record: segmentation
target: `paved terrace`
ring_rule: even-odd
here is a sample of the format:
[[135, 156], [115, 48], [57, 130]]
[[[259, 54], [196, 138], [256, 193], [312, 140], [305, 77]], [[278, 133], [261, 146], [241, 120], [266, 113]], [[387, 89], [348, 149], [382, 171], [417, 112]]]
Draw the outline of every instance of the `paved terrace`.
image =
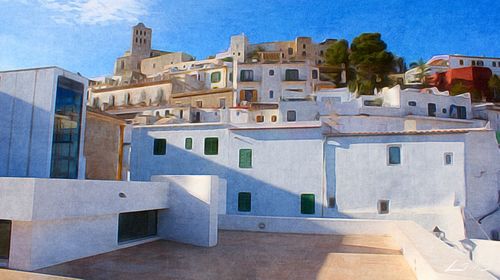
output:
[[212, 248], [204, 248], [168, 241], [161, 240], [74, 261], [42, 269], [36, 272], [87, 279], [336, 279], [399, 279], [417, 279], [406, 262], [395, 242], [387, 236], [353, 235], [316, 235], [227, 231], [219, 231], [219, 244]]

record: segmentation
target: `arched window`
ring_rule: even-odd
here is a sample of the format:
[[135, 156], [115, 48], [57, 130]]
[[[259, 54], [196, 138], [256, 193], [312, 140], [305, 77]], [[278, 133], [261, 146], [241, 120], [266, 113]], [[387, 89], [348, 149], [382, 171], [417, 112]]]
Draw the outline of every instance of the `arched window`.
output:
[[121, 63], [121, 67], [120, 65], [121, 69], [124, 69], [125, 63], [122, 59]]

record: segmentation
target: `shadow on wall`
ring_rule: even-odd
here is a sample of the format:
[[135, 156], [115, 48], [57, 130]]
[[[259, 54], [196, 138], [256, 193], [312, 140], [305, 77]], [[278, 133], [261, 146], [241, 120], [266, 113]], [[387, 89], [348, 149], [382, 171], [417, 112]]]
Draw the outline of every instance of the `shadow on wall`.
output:
[[48, 177], [50, 173], [50, 150], [51, 145], [50, 141], [53, 136], [48, 134], [51, 130], [51, 116], [50, 112], [25, 101], [20, 97], [15, 97], [4, 92], [0, 92], [0, 177], [37, 177], [39, 178]]

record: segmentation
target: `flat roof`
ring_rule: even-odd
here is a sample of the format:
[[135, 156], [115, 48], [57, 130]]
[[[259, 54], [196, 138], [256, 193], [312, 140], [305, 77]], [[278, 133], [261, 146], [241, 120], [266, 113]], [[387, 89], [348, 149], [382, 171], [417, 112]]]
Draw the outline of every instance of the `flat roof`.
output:
[[376, 132], [376, 131], [371, 132], [367, 131], [344, 132], [334, 132], [324, 133], [325, 136], [339, 137], [360, 136], [374, 136], [397, 135], [421, 135], [444, 134], [459, 134], [477, 131], [491, 131], [491, 129], [481, 128], [468, 128], [464, 129], [444, 129], [422, 130], [395, 131]]
[[246, 279], [357, 279], [416, 280], [416, 276], [402, 254], [399, 246], [390, 236], [370, 235], [328, 235], [271, 233], [232, 231], [219, 231], [219, 240], [217, 246], [209, 248], [195, 246], [169, 241], [161, 240], [69, 262], [39, 270], [36, 272], [86, 279], [106, 278], [113, 279]]

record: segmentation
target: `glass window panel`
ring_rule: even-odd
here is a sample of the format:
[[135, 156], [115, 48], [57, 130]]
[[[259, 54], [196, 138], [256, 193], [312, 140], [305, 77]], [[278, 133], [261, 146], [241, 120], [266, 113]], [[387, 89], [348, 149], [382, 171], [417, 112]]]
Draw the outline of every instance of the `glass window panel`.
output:
[[119, 215], [118, 238], [118, 242], [124, 242], [147, 237], [157, 235], [157, 210], [151, 210], [149, 211], [145, 211], [124, 213], [120, 213]]
[[209, 137], [211, 138], [205, 138], [204, 147], [204, 154], [207, 155], [217, 155], [218, 153], [218, 138], [214, 137]]
[[389, 164], [399, 164], [401, 163], [400, 152], [400, 147], [394, 146], [393, 147], [389, 147]]
[[190, 150], [192, 150], [192, 138], [186, 138], [185, 141], [185, 149]]
[[238, 211], [241, 212], [250, 212], [251, 210], [251, 193], [249, 192], [242, 192], [238, 193]]
[[315, 195], [313, 194], [301, 194], [301, 214], [314, 214], [315, 212]]
[[156, 155], [165, 155], [166, 153], [166, 139], [154, 139], [154, 143], [153, 154]]

